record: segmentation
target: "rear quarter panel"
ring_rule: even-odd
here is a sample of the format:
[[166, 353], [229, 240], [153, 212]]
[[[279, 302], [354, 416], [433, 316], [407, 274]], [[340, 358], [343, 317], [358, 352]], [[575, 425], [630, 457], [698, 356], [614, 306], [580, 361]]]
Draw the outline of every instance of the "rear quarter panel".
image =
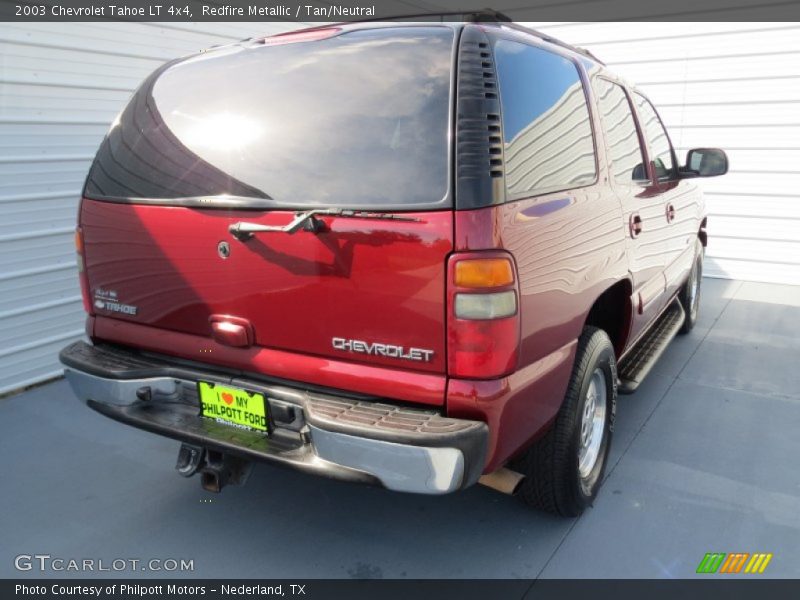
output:
[[597, 297], [610, 286], [627, 276], [628, 268], [625, 241], [619, 201], [611, 189], [598, 184], [587, 188], [556, 193], [479, 210], [456, 212], [456, 251], [502, 249], [511, 253], [516, 264], [520, 287], [521, 337], [520, 368], [524, 368], [578, 337], [588, 312]]
[[498, 467], [540, 435], [557, 414], [565, 394], [574, 360], [577, 342], [589, 310], [598, 296], [616, 282], [627, 277], [628, 268], [624, 230], [619, 200], [601, 176], [597, 184], [584, 188], [545, 195], [477, 210], [456, 212], [455, 251], [507, 250], [516, 262], [520, 289], [521, 342], [518, 368], [512, 376], [491, 382], [450, 381], [448, 385], [448, 414], [485, 419], [490, 425], [491, 436], [487, 472]]

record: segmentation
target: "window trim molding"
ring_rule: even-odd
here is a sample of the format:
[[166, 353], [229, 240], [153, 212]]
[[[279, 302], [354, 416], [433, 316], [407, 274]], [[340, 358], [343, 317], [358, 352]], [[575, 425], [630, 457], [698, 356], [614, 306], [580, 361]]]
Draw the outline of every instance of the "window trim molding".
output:
[[[653, 180], [653, 175], [650, 163], [651, 163], [648, 143], [638, 118], [631, 94], [631, 90], [620, 80], [614, 78], [607, 73], [603, 72], [594, 77], [594, 79], [601, 79], [620, 88], [628, 103], [629, 111], [637, 136], [642, 163], [646, 168], [647, 177], [642, 179], [632, 179], [629, 181], [621, 181], [614, 177], [610, 167], [613, 162], [609, 152], [605, 151], [609, 170], [609, 180], [616, 185], [640, 187], [645, 187], [652, 184]], [[602, 113], [598, 99], [596, 104], [601, 116], [600, 120], [602, 121]], [[606, 136], [606, 131], [604, 127], [603, 132], [604, 141], [607, 143]]]
[[[648, 164], [651, 175], [651, 179], [654, 184], [657, 184], [679, 180], [679, 164], [675, 150], [668, 130], [656, 107], [646, 94], [635, 88], [630, 90], [631, 95], [637, 95], [643, 99], [652, 109], [667, 139], [669, 146], [673, 164], [670, 175], [665, 177], [657, 177], [657, 173], [655, 167], [654, 157], [651, 157], [650, 140], [647, 138], [648, 154]], [[646, 129], [642, 125], [640, 118], [638, 105], [635, 106], [636, 112], [636, 117], [643, 135], [646, 135]]]

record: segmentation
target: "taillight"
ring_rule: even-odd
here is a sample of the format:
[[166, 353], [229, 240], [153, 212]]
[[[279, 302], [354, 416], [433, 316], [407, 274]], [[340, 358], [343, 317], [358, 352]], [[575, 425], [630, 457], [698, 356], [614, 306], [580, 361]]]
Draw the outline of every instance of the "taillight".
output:
[[81, 228], [77, 226], [75, 234], [75, 239], [76, 255], [81, 291], [84, 309], [89, 315], [93, 314], [93, 308], [90, 300], [88, 279], [85, 266], [85, 259], [83, 234]]
[[502, 252], [457, 253], [450, 257], [448, 271], [448, 372], [452, 377], [483, 379], [497, 378], [513, 372], [517, 363], [520, 337], [519, 300], [518, 285], [514, 264], [510, 256]]

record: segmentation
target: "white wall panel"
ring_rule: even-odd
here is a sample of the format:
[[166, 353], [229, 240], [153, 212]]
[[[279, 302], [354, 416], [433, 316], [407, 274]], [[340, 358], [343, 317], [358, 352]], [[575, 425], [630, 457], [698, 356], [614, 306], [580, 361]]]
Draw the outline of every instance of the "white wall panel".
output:
[[0, 24], [0, 335], [0, 394], [61, 373], [56, 351], [82, 334], [84, 318], [74, 259], [73, 235], [78, 197], [91, 160], [109, 125], [139, 83], [163, 62], [213, 45], [230, 43], [252, 35], [271, 34], [297, 27], [289, 24], [227, 23], [52, 23]]
[[617, 73], [638, 86], [653, 100], [668, 128], [680, 159], [690, 147], [717, 146], [729, 151], [730, 175], [702, 181], [709, 211], [706, 275], [800, 285], [800, 23], [652, 23], [535, 23], [530, 25], [569, 42], [589, 49]]

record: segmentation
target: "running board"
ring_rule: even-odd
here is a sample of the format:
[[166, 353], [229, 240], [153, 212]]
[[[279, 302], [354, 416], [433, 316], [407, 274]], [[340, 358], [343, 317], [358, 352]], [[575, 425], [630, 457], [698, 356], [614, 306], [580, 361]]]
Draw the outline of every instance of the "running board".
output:
[[645, 335], [621, 361], [618, 369], [619, 375], [618, 393], [623, 394], [631, 394], [638, 388], [662, 354], [681, 328], [685, 320], [685, 312], [678, 299], [675, 299]]

